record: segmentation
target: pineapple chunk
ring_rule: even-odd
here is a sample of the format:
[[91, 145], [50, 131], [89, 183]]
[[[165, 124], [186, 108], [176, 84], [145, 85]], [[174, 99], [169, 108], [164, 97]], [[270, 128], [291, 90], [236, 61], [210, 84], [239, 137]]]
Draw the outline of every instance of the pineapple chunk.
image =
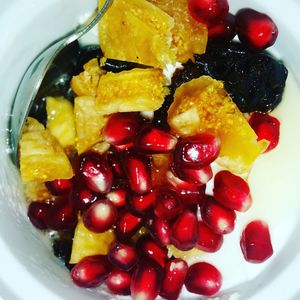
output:
[[[133, 62], [155, 67], [164, 68], [167, 63], [175, 63], [176, 59], [176, 49], [172, 47], [172, 35], [171, 31], [174, 26], [174, 19], [159, 8], [145, 0], [114, 0], [111, 6], [99, 23], [99, 29], [100, 45], [105, 57], [115, 59]], [[99, 0], [99, 9], [103, 6], [105, 0]]]
[[99, 63], [97, 58], [93, 58], [83, 66], [84, 71], [82, 72], [78, 75], [72, 77], [71, 83], [71, 87], [74, 92], [77, 96], [91, 96], [95, 97], [97, 93], [97, 89], [100, 77], [103, 74], [105, 74], [105, 71], [100, 68]]
[[24, 183], [32, 181], [41, 182], [51, 181], [58, 178], [63, 179], [68, 179], [74, 176], [71, 164], [66, 155], [62, 147], [52, 135], [48, 129], [45, 129], [43, 125], [33, 118], [29, 117], [26, 122], [20, 142], [20, 166], [21, 176]]
[[74, 115], [73, 106], [69, 100], [59, 97], [53, 98], [55, 97], [47, 97], [46, 100], [47, 122], [47, 127], [53, 136], [58, 140], [61, 145], [65, 148], [69, 146], [73, 146], [75, 143], [75, 136], [76, 138]]
[[105, 232], [101, 233], [95, 233], [88, 230], [84, 225], [81, 219], [80, 219], [76, 227], [73, 242], [70, 261], [71, 264], [75, 264], [83, 258], [87, 256], [96, 255], [107, 255], [109, 251], [111, 245], [115, 240], [115, 235], [113, 230], [111, 229]]
[[102, 111], [102, 114], [109, 114], [119, 112], [146, 111], [150, 111], [159, 109], [164, 101], [164, 98], [168, 92], [168, 89], [164, 86], [166, 83], [166, 79], [164, 76], [162, 71], [158, 69], [140, 69], [136, 68], [129, 71], [125, 71], [118, 73], [108, 73], [102, 76], [99, 83], [97, 96], [96, 100], [98, 109]]
[[103, 140], [101, 133], [101, 131], [104, 126], [106, 122], [106, 118], [100, 110], [96, 106], [96, 102], [94, 97], [86, 96], [82, 96], [80, 97], [76, 97], [74, 103], [74, 107], [75, 123], [77, 135], [76, 147], [79, 154], [85, 151], [97, 143]]
[[45, 183], [41, 182], [36, 182], [32, 181], [25, 184], [24, 185], [24, 192], [26, 200], [30, 201], [28, 202], [35, 201], [44, 201], [52, 198], [53, 197], [46, 186]]
[[174, 27], [172, 30], [172, 47], [177, 49], [177, 61], [184, 63], [185, 62], [190, 59], [193, 59], [193, 54], [201, 54], [205, 53], [208, 36], [207, 26], [196, 21], [189, 15], [187, 0], [148, 0], [152, 3], [161, 9], [174, 18]]
[[191, 250], [183, 251], [178, 249], [174, 246], [170, 244], [171, 245], [167, 245], [168, 253], [168, 257], [172, 257], [173, 256], [176, 258], [180, 258], [187, 261], [196, 257], [203, 255], [203, 251], [200, 250], [196, 248], [189, 249]]
[[248, 123], [246, 118], [239, 110], [225, 90], [222, 82], [215, 80], [208, 76], [202, 76], [180, 86], [176, 91], [174, 97], [174, 101], [170, 107], [168, 113], [168, 122], [174, 132], [182, 136], [189, 136], [206, 131], [211, 132], [219, 136], [221, 141], [221, 147], [220, 156], [218, 163], [236, 173], [247, 173], [252, 164], [255, 160], [265, 149], [268, 143], [264, 140], [258, 142], [257, 137], [255, 133]]

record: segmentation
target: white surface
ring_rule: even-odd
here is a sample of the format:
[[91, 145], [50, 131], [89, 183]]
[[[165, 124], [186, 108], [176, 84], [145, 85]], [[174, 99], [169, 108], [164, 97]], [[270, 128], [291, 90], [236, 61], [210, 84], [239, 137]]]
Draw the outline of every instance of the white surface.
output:
[[[0, 176], [0, 299], [11, 300], [22, 300], [101, 299], [99, 295], [93, 297], [94, 291], [89, 292], [76, 287], [70, 282], [68, 274], [53, 256], [50, 249], [42, 237], [27, 221], [21, 199], [21, 193], [16, 188], [18, 184], [18, 178], [8, 159], [6, 151], [6, 131], [11, 102], [18, 83], [27, 65], [40, 50], [53, 40], [75, 26], [78, 19], [96, 5], [96, 1], [66, 0], [0, 0], [0, 80], [1, 96], [0, 119], [0, 159], [1, 163]], [[290, 203], [295, 203], [299, 200], [296, 185], [298, 174], [300, 169], [299, 154], [297, 143], [300, 139], [300, 131], [295, 130], [299, 114], [300, 98], [293, 99], [281, 117], [285, 128], [285, 136], [290, 146], [285, 149], [285, 162], [280, 155], [281, 163], [269, 167], [269, 171], [275, 181], [277, 187], [276, 191], [281, 192], [286, 210], [283, 215], [290, 214], [286, 220], [280, 219], [282, 215], [280, 210], [275, 206], [264, 210], [264, 216], [269, 217], [268, 210], [279, 218], [278, 225], [283, 224], [274, 233], [275, 240], [281, 237], [284, 241], [284, 246], [273, 245], [278, 251], [270, 261], [265, 271], [258, 277], [232, 291], [234, 295], [231, 299], [245, 299], [262, 300], [269, 299], [292, 300], [300, 299], [300, 293], [297, 275], [300, 267], [300, 254], [299, 210]], [[294, 74], [300, 74], [300, 49], [299, 24], [300, 6], [298, 1], [287, 0], [283, 3], [279, 0], [240, 1], [229, 0], [232, 12], [239, 7], [256, 7], [272, 16], [279, 26], [280, 32], [276, 49], [288, 64]], [[227, 261], [230, 273], [234, 274], [237, 270], [236, 266]], [[279, 186], [283, 182], [289, 182], [294, 184], [286, 190], [286, 185]], [[77, 9], [81, 3], [86, 8], [81, 7], [80, 13]], [[272, 182], [268, 181], [269, 188], [272, 189]], [[293, 126], [293, 131], [289, 130], [289, 126]], [[292, 91], [291, 97], [296, 97]], [[106, 295], [102, 299], [109, 299]], [[278, 157], [273, 159], [278, 162]]]

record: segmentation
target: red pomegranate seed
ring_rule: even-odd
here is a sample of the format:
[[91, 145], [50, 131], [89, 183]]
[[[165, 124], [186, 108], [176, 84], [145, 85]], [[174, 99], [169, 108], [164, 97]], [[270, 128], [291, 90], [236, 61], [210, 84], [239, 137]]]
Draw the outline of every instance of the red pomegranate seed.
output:
[[130, 295], [130, 291], [131, 277], [132, 277], [131, 273], [123, 271], [118, 269], [114, 269], [108, 276], [105, 282], [106, 282], [107, 287], [113, 294], [120, 295]]
[[190, 14], [197, 22], [208, 24], [213, 23], [224, 18], [228, 13], [229, 9], [228, 1], [226, 0], [188, 0], [188, 7]]
[[197, 241], [198, 237], [198, 223], [196, 215], [192, 212], [187, 210], [188, 211], [185, 211], [181, 214], [179, 216], [173, 225], [172, 224], [170, 238], [172, 244], [177, 248], [184, 251], [192, 249], [195, 245]]
[[134, 215], [127, 211], [124, 211], [119, 217], [116, 223], [116, 226], [115, 231], [118, 238], [118, 239], [122, 240], [126, 240], [130, 238], [132, 236], [141, 228], [142, 224], [142, 218], [140, 218]]
[[181, 180], [181, 179], [174, 175], [173, 171], [168, 171], [166, 174], [167, 180], [175, 189], [177, 193], [182, 201], [182, 204], [200, 204], [202, 203], [204, 198], [205, 198], [205, 185], [200, 186], [198, 185], [192, 184], [186, 181]]
[[117, 219], [117, 209], [111, 201], [107, 199], [100, 199], [93, 203], [83, 214], [82, 219], [85, 226], [90, 230], [94, 232], [99, 233], [104, 232], [111, 228], [115, 223]]
[[57, 199], [56, 200], [51, 207], [50, 207], [46, 216], [45, 222], [46, 222], [48, 228], [54, 230], [61, 230], [73, 228], [77, 223], [77, 211], [73, 202], [69, 197], [65, 197]]
[[214, 196], [217, 201], [224, 206], [233, 210], [237, 210], [238, 211], [243, 212], [247, 211], [250, 207], [252, 203], [252, 199], [250, 193], [250, 189], [248, 184], [245, 180], [238, 176], [231, 173], [231, 172], [224, 170], [226, 171], [221, 171], [217, 173], [214, 179]]
[[275, 43], [278, 35], [278, 29], [276, 25], [272, 19], [268, 15], [264, 14], [249, 8], [245, 8], [238, 11], [236, 15], [236, 28], [237, 34], [241, 42], [252, 48], [261, 50], [271, 46]]
[[128, 210], [133, 214], [139, 217], [143, 216], [151, 209], [156, 198], [156, 191], [152, 189], [149, 193], [141, 195], [137, 195], [132, 193], [128, 196], [126, 205], [127, 205]]
[[169, 152], [173, 150], [177, 142], [177, 138], [169, 133], [153, 127], [147, 126], [142, 129], [138, 134], [135, 140], [135, 146], [138, 151], [144, 153], [152, 154], [159, 153], [165, 153]]
[[126, 203], [126, 198], [127, 192], [125, 189], [121, 188], [117, 188], [112, 190], [107, 194], [106, 195], [107, 199], [108, 199], [117, 207], [124, 207]]
[[37, 228], [42, 230], [47, 229], [46, 218], [47, 215], [50, 208], [53, 203], [49, 202], [40, 202], [34, 201], [36, 202], [31, 202], [28, 208], [28, 210], [27, 214], [32, 224]]
[[119, 177], [124, 177], [124, 172], [121, 165], [119, 156], [117, 155], [119, 154], [114, 151], [110, 151], [112, 152], [108, 153], [107, 158], [108, 164], [110, 165], [114, 175], [118, 178]]
[[181, 139], [177, 144], [175, 148], [174, 155], [174, 159], [175, 163], [179, 163], [182, 166], [193, 168], [197, 168], [209, 165], [211, 163], [218, 157], [220, 149], [220, 142], [219, 138], [218, 138], [213, 135], [205, 133], [202, 133], [194, 136]]
[[189, 292], [198, 294], [206, 296], [212, 296], [216, 294], [220, 290], [222, 283], [222, 276], [218, 269], [212, 265], [208, 263], [204, 262], [200, 262], [194, 264], [189, 267], [186, 277], [185, 282], [186, 287]]
[[161, 287], [159, 295], [163, 298], [165, 299], [172, 300], [178, 299], [180, 293], [185, 280], [186, 275], [188, 270], [188, 266], [186, 262], [184, 260], [180, 259], [171, 259], [166, 263], [164, 271], [164, 276]]
[[161, 267], [154, 262], [148, 259], [141, 260], [132, 276], [131, 287], [131, 297], [135, 300], [154, 300], [158, 296], [161, 283], [162, 277], [163, 276]]
[[268, 225], [264, 221], [258, 220], [254, 220], [248, 224], [243, 231], [241, 239], [240, 244], [245, 260], [252, 263], [259, 263], [263, 262], [269, 258], [273, 253], [273, 249], [270, 235]]
[[48, 182], [46, 182], [46, 186], [51, 193], [51, 194], [56, 196], [63, 195], [67, 193], [71, 190], [73, 184], [71, 179], [56, 179], [56, 180]]
[[107, 256], [101, 255], [97, 255], [91, 256], [86, 257], [81, 260], [72, 268], [71, 273], [71, 278], [75, 284], [81, 287], [87, 288], [96, 287], [102, 284], [105, 280], [110, 272], [112, 268], [108, 261]]
[[149, 219], [147, 223], [147, 227], [149, 230], [150, 234], [152, 237], [159, 245], [164, 246], [170, 244], [170, 226], [169, 222], [165, 219], [157, 218], [158, 217], [154, 217], [150, 219]]
[[162, 218], [168, 220], [172, 219], [178, 215], [182, 210], [182, 206], [179, 197], [176, 192], [176, 191], [171, 188], [167, 186], [162, 186], [156, 189], [156, 199], [154, 205], [154, 211], [155, 215], [159, 218]]
[[216, 23], [211, 25], [208, 29], [208, 37], [210, 41], [217, 42], [228, 42], [232, 40], [236, 34], [235, 23], [235, 16], [230, 13], [228, 13], [226, 17], [222, 20]]
[[90, 205], [94, 203], [98, 198], [95, 192], [84, 186], [78, 184], [73, 187], [72, 196], [72, 200], [75, 204], [76, 208], [79, 210], [84, 210], [91, 206]]
[[202, 185], [207, 183], [213, 176], [213, 174], [211, 166], [209, 165], [199, 168], [188, 168], [179, 164], [175, 164], [175, 170], [178, 177], [184, 181], [194, 184]]
[[233, 231], [235, 223], [236, 215], [234, 211], [221, 205], [212, 197], [207, 196], [207, 198], [201, 207], [201, 215], [204, 222], [214, 231], [219, 234], [227, 234]]
[[280, 124], [279, 120], [274, 117], [267, 114], [258, 112], [253, 112], [250, 117], [249, 122], [250, 126], [251, 126], [257, 135], [257, 140], [261, 140], [264, 139], [270, 142], [270, 143], [265, 152], [268, 152], [275, 148], [278, 144], [280, 136]]
[[195, 247], [206, 252], [215, 252], [220, 249], [223, 243], [223, 235], [219, 234], [216, 233], [203, 222], [199, 220], [198, 225], [198, 240]]
[[120, 269], [124, 271], [128, 271], [132, 269], [137, 263], [139, 259], [139, 257], [137, 251], [135, 247], [131, 245], [119, 242], [116, 242], [111, 248], [108, 255], [108, 258], [111, 264]]
[[124, 169], [126, 174], [132, 190], [137, 194], [144, 194], [150, 192], [151, 188], [151, 172], [148, 157], [135, 154], [130, 154], [124, 157]]
[[79, 175], [80, 177], [86, 185], [88, 187], [92, 190], [97, 193], [108, 193], [112, 186], [113, 175], [111, 170], [106, 160], [100, 155], [96, 153], [88, 153], [81, 156], [79, 160]]
[[161, 247], [155, 242], [151, 239], [151, 237], [146, 235], [142, 237], [138, 240], [137, 247], [141, 252], [143, 255], [152, 259], [157, 263], [163, 268], [165, 265], [167, 258], [167, 250], [165, 247]]
[[110, 115], [107, 122], [102, 131], [102, 134], [106, 142], [113, 145], [123, 145], [132, 142], [141, 125], [141, 121], [138, 113], [132, 112], [127, 112], [123, 113], [117, 113]]

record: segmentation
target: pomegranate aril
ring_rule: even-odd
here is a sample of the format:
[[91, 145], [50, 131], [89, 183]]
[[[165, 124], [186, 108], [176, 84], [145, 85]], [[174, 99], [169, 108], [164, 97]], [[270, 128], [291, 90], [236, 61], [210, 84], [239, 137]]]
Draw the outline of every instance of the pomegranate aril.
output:
[[214, 179], [214, 188], [213, 190], [215, 199], [221, 204], [226, 207], [238, 211], [243, 212], [247, 211], [250, 207], [252, 203], [252, 199], [250, 193], [250, 189], [248, 184], [245, 180], [238, 176], [233, 174], [226, 170], [217, 173]]
[[165, 299], [172, 300], [178, 299], [180, 293], [184, 283], [188, 269], [188, 265], [187, 264], [184, 260], [180, 259], [170, 259], [166, 264], [164, 270], [164, 276], [160, 290], [160, 291], [159, 295]]
[[154, 240], [158, 242], [161, 246], [166, 246], [171, 243], [170, 242], [170, 225], [168, 221], [168, 220], [155, 217], [148, 219], [147, 223], [147, 227], [149, 230], [150, 234]]
[[259, 263], [263, 262], [269, 258], [273, 253], [273, 249], [268, 225], [263, 221], [259, 220], [255, 220], [247, 224], [242, 233], [240, 244], [245, 260], [252, 263]]
[[173, 245], [180, 250], [186, 251], [192, 249], [195, 245], [197, 241], [198, 237], [198, 223], [197, 219], [196, 214], [192, 212], [187, 210], [180, 214], [179, 216], [174, 223], [171, 228], [170, 240]]
[[114, 177], [122, 177], [124, 176], [124, 172], [121, 165], [119, 158], [118, 153], [114, 152], [116, 151], [110, 151], [112, 152], [108, 153], [107, 158], [108, 164], [110, 165], [114, 175], [116, 176]]
[[223, 243], [223, 235], [219, 234], [216, 233], [203, 222], [199, 220], [198, 225], [198, 239], [196, 244], [195, 247], [206, 252], [215, 252], [220, 249]]
[[179, 215], [182, 210], [182, 206], [179, 197], [175, 191], [167, 186], [162, 186], [156, 189], [156, 199], [154, 205], [154, 214], [159, 218], [168, 219], [166, 220], [172, 219], [178, 215]]
[[141, 120], [138, 113], [132, 112], [124, 112], [122, 113], [117, 113], [110, 115], [107, 122], [102, 131], [102, 134], [106, 142], [113, 145], [122, 145], [132, 142], [141, 125]]
[[211, 163], [218, 157], [220, 150], [220, 140], [216, 136], [206, 133], [202, 133], [197, 135], [181, 139], [177, 144], [175, 148], [174, 155], [174, 159], [175, 163], [179, 163], [181, 166], [185, 166], [191, 168], [198, 168], [209, 165]]
[[108, 276], [105, 282], [107, 286], [107, 287], [113, 294], [120, 295], [130, 295], [130, 287], [132, 274], [128, 272], [117, 269], [114, 269]]
[[209, 41], [214, 42], [221, 42], [223, 43], [228, 42], [232, 40], [236, 34], [235, 23], [235, 16], [230, 13], [228, 13], [226, 17], [222, 20], [208, 27], [208, 35]]
[[96, 287], [102, 284], [105, 280], [112, 269], [111, 265], [108, 261], [107, 256], [99, 255], [91, 256], [86, 257], [81, 260], [72, 268], [71, 273], [71, 277], [74, 283], [80, 287], [89, 288]]
[[73, 183], [71, 179], [58, 179], [44, 183], [46, 184], [46, 186], [51, 193], [53, 195], [57, 196], [66, 194], [71, 190]]
[[216, 294], [220, 290], [222, 283], [222, 276], [218, 269], [212, 265], [208, 263], [204, 262], [200, 262], [192, 265], [188, 269], [185, 281], [185, 286], [189, 292], [198, 294], [206, 296], [212, 296]]
[[228, 14], [229, 8], [228, 1], [226, 0], [188, 0], [188, 7], [190, 15], [197, 21], [201, 23], [204, 23], [208, 25], [222, 19]]
[[144, 256], [148, 257], [153, 260], [157, 263], [163, 268], [167, 259], [167, 249], [164, 247], [160, 247], [157, 243], [152, 240], [150, 236], [145, 235], [138, 240], [137, 247], [141, 252]]
[[238, 11], [236, 15], [236, 30], [240, 41], [245, 44], [249, 47], [254, 49], [261, 50], [265, 49], [273, 45], [277, 39], [278, 33], [278, 29], [276, 25], [272, 19], [267, 15], [249, 8], [245, 8]]
[[279, 120], [274, 117], [267, 114], [265, 113], [255, 112], [251, 114], [249, 121], [250, 125], [256, 133], [258, 141], [264, 139], [270, 142], [270, 143], [265, 151], [266, 152], [268, 152], [275, 148], [278, 144], [280, 135], [280, 124]]
[[153, 127], [147, 126], [140, 131], [136, 137], [135, 142], [135, 148], [140, 152], [150, 154], [161, 153], [165, 153], [169, 152], [173, 150], [177, 142], [177, 138], [169, 133]]
[[163, 276], [162, 271], [163, 271], [161, 267], [153, 261], [148, 259], [140, 261], [136, 269], [133, 274], [131, 284], [131, 297], [135, 300], [154, 300], [158, 296], [160, 288], [162, 277]]
[[79, 158], [79, 176], [84, 183], [92, 190], [97, 193], [108, 193], [112, 187], [113, 175], [108, 163], [103, 156], [93, 152], [94, 153], [90, 153], [84, 154]]
[[125, 189], [121, 188], [117, 188], [112, 190], [107, 194], [106, 195], [107, 199], [108, 199], [117, 207], [124, 207], [126, 203], [126, 198], [127, 192]]
[[149, 159], [145, 156], [140, 155], [131, 153], [125, 156], [123, 161], [125, 173], [126, 173], [129, 183], [131, 188], [135, 193], [140, 195], [151, 191], [151, 172]]
[[46, 218], [48, 212], [52, 204], [49, 202], [39, 202], [35, 201], [30, 203], [27, 214], [32, 224], [37, 228], [42, 230], [47, 229]]
[[94, 232], [99, 233], [104, 232], [111, 228], [115, 223], [117, 219], [117, 209], [111, 201], [107, 199], [100, 199], [93, 203], [83, 214], [82, 219], [85, 226], [90, 230]]
[[46, 223], [48, 228], [54, 230], [62, 230], [67, 229], [74, 228], [77, 223], [77, 209], [76, 209], [74, 204], [69, 197], [62, 197], [64, 198], [60, 198], [56, 199], [49, 209], [46, 216], [45, 223]]
[[202, 185], [207, 183], [213, 176], [213, 174], [211, 166], [209, 165], [199, 168], [190, 168], [183, 166], [180, 165], [182, 164], [175, 164], [175, 170], [178, 177], [184, 181], [194, 184]]
[[151, 209], [156, 198], [156, 191], [154, 190], [149, 191], [151, 192], [141, 195], [137, 195], [132, 193], [128, 195], [126, 203], [128, 210], [133, 214], [139, 217], [143, 216]]
[[98, 199], [98, 198], [95, 192], [84, 186], [80, 185], [75, 185], [72, 192], [72, 201], [74, 201], [75, 205], [78, 210], [84, 210], [86, 209]]
[[116, 223], [115, 231], [118, 238], [118, 239], [122, 240], [126, 240], [130, 238], [132, 236], [141, 228], [142, 224], [142, 218], [136, 216], [127, 211], [125, 211], [121, 214], [120, 214], [118, 219]]
[[227, 234], [233, 231], [235, 225], [236, 213], [232, 210], [223, 206], [216, 201], [213, 197], [207, 196], [207, 197], [201, 207], [201, 215], [204, 222], [215, 232], [219, 234]]
[[108, 255], [108, 258], [111, 264], [120, 269], [124, 271], [128, 271], [132, 269], [137, 263], [139, 259], [139, 257], [136, 248], [132, 245], [119, 242], [116, 242], [111, 248]]

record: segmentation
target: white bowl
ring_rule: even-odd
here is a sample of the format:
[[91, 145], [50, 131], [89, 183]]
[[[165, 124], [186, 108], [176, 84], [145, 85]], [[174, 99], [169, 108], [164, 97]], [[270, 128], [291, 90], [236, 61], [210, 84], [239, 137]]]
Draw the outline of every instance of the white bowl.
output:
[[[72, 28], [77, 24], [79, 19], [88, 14], [96, 5], [96, 1], [62, 0], [3, 0], [0, 5], [0, 74], [1, 96], [0, 119], [0, 158], [1, 164], [0, 175], [0, 295], [5, 299], [31, 299], [57, 300], [62, 299], [109, 299], [105, 289], [101, 292], [102, 296], [94, 296], [98, 292], [78, 288], [70, 281], [68, 273], [62, 264], [54, 256], [46, 240], [28, 221], [22, 197], [22, 193], [19, 189], [20, 181], [17, 171], [10, 161], [7, 149], [7, 136], [8, 120], [15, 91], [23, 73], [29, 63], [46, 45]], [[300, 234], [299, 230], [300, 222], [298, 222], [286, 233], [284, 250], [281, 250], [262, 273], [251, 280], [225, 293], [224, 299], [283, 299], [300, 299], [300, 289], [296, 275], [300, 267]], [[279, 0], [253, 0], [249, 1], [243, 0], [237, 1], [229, 0], [232, 12], [243, 7], [251, 7], [268, 13], [277, 22], [280, 32], [275, 48], [294, 74], [300, 74], [300, 51], [299, 24], [300, 6], [297, 0], [287, 0], [283, 3]], [[291, 216], [298, 216], [300, 211], [291, 207], [290, 212]], [[300, 166], [299, 158], [295, 166]], [[287, 198], [290, 191], [286, 191]]]

